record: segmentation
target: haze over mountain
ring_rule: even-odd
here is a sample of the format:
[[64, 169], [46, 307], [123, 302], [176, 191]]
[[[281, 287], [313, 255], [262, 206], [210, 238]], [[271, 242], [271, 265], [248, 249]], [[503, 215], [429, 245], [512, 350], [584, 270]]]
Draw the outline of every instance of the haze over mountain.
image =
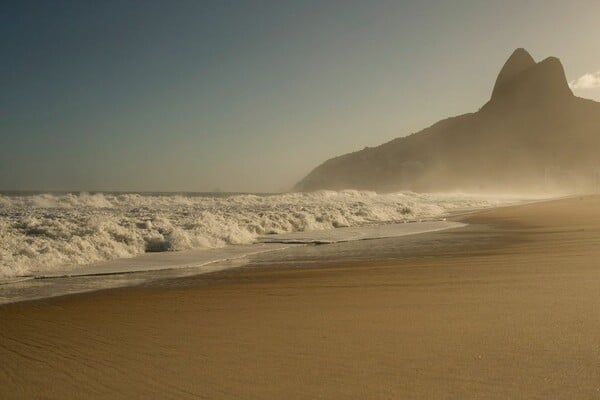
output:
[[321, 189], [361, 189], [381, 191], [411, 190], [418, 191], [439, 191], [454, 190], [477, 191], [552, 191], [567, 192], [597, 190], [600, 167], [598, 155], [600, 148], [600, 103], [574, 96], [569, 87], [562, 64], [558, 58], [550, 57], [536, 63], [527, 51], [521, 48], [514, 51], [501, 70], [495, 83], [490, 100], [476, 112], [445, 119], [417, 133], [396, 139], [381, 145], [330, 159], [316, 168], [296, 185], [295, 190], [305, 191]]

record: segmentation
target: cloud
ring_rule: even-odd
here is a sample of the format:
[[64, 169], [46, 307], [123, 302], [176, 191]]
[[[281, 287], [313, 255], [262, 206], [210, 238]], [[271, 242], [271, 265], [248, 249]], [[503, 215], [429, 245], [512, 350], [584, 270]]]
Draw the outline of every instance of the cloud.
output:
[[575, 90], [580, 89], [591, 89], [600, 87], [600, 71], [593, 73], [588, 73], [570, 82], [569, 83], [570, 88]]

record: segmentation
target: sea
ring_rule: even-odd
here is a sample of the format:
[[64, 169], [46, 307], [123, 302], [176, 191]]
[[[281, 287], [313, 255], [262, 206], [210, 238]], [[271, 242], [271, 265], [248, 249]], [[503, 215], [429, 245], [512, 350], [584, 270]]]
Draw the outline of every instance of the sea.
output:
[[0, 303], [5, 303], [133, 284], [160, 277], [206, 273], [242, 265], [253, 255], [271, 252], [283, 252], [293, 247], [396, 237], [457, 227], [462, 225], [445, 219], [453, 213], [514, 204], [524, 201], [523, 197], [456, 193], [423, 193], [405, 192], [381, 194], [369, 191], [346, 190], [342, 191], [323, 190], [309, 193], [198, 193], [32, 192], [0, 192]]

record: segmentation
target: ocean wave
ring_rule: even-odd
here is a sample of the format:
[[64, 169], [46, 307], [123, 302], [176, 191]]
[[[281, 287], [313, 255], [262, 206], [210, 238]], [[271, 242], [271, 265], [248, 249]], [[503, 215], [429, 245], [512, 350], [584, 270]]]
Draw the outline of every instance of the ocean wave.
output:
[[194, 248], [211, 248], [254, 242], [258, 236], [279, 233], [331, 229], [342, 227], [441, 217], [452, 210], [488, 207], [506, 203], [506, 199], [458, 194], [419, 194], [408, 192], [389, 194], [349, 190], [345, 191], [321, 191], [310, 193], [292, 193], [273, 195], [237, 195], [222, 197], [171, 195], [113, 194], [41, 194], [25, 196], [0, 196], [0, 277], [11, 277], [50, 271], [72, 265], [81, 265], [118, 258], [132, 257], [145, 252], [162, 251], [175, 251]]

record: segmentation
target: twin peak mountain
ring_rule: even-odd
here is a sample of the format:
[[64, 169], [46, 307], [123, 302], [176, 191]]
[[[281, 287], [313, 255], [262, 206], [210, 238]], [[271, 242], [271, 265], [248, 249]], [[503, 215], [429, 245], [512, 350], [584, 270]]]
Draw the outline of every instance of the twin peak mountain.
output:
[[295, 189], [301, 191], [324, 189], [356, 189], [388, 192], [402, 190], [425, 191], [440, 191], [459, 190], [475, 192], [578, 192], [597, 190], [600, 180], [600, 103], [574, 96], [569, 87], [559, 58], [551, 57], [537, 63], [525, 49], [516, 49], [503, 66], [496, 80], [490, 100], [476, 112], [443, 120], [417, 133], [396, 139], [382, 145], [333, 158], [320, 165], [296, 185]]

